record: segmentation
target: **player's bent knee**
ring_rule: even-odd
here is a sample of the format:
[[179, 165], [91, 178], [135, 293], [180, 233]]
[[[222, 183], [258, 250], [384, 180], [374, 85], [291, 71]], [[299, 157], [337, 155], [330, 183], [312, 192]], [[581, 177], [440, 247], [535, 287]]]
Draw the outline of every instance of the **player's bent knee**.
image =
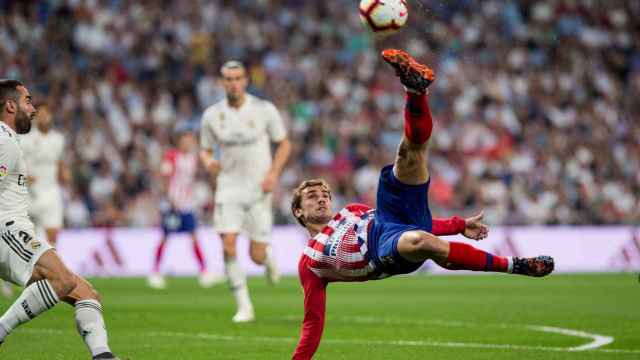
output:
[[448, 244], [434, 235], [424, 231], [408, 231], [401, 235], [398, 244], [398, 250], [402, 256], [411, 261], [422, 261], [431, 258], [439, 258], [441, 254], [446, 253]]

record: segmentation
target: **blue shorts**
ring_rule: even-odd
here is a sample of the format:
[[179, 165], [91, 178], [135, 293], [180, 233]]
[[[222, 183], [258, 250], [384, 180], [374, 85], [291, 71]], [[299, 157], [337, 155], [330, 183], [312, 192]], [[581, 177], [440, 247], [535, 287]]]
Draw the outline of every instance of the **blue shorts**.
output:
[[405, 259], [398, 253], [397, 246], [400, 237], [405, 231], [420, 230], [431, 232], [432, 228], [432, 218], [428, 203], [428, 197], [429, 181], [419, 185], [408, 185], [400, 182], [393, 173], [393, 165], [387, 165], [381, 171], [377, 193], [375, 217], [368, 234], [368, 249], [370, 258], [382, 272], [391, 275], [410, 273], [420, 268], [423, 262], [417, 263], [411, 262]]
[[194, 212], [182, 212], [173, 210], [162, 212], [162, 229], [165, 234], [174, 233], [194, 232], [196, 228], [196, 218]]

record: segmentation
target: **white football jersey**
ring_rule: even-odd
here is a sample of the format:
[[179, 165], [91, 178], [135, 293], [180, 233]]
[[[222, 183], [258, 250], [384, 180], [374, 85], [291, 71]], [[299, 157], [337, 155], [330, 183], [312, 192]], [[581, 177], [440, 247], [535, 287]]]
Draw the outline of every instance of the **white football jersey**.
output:
[[286, 139], [286, 130], [283, 120], [275, 106], [270, 102], [247, 94], [245, 103], [239, 108], [234, 108], [229, 105], [227, 99], [222, 100], [206, 109], [203, 115], [201, 127], [201, 148], [215, 150], [219, 147], [220, 153], [221, 171], [218, 177], [218, 184], [216, 196], [216, 203], [255, 201], [263, 197], [261, 184], [272, 163], [271, 142], [278, 142]]
[[29, 196], [27, 186], [27, 168], [16, 132], [3, 122], [0, 122], [0, 221], [13, 220], [16, 218], [28, 218]]
[[30, 185], [35, 197], [52, 190], [59, 190], [59, 163], [62, 158], [65, 142], [63, 135], [55, 130], [51, 130], [47, 133], [42, 132], [35, 127], [29, 133], [22, 136], [20, 142], [23, 151], [29, 174], [35, 179]]

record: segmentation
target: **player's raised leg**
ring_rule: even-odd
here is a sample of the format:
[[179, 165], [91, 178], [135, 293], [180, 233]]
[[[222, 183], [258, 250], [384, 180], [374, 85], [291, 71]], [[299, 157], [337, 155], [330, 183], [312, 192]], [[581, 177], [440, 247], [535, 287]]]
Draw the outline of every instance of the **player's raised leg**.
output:
[[426, 90], [435, 78], [433, 71], [426, 66], [417, 62], [408, 54], [401, 50], [389, 49], [382, 52], [383, 59], [396, 70], [396, 74], [407, 90], [404, 117], [404, 135], [399, 146], [394, 164], [393, 172], [397, 179], [404, 184], [417, 185], [426, 183], [429, 178], [427, 163], [427, 146], [433, 127], [432, 118], [427, 99]]

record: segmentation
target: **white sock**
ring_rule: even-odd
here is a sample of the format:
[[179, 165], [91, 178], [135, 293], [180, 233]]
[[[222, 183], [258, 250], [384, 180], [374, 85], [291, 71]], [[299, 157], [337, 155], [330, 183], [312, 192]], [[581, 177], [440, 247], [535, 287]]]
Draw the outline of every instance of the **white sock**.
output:
[[92, 355], [95, 356], [107, 352], [111, 352], [108, 343], [108, 337], [104, 320], [102, 314], [102, 306], [97, 300], [91, 299], [77, 301], [75, 304], [75, 316], [77, 329]]
[[40, 280], [26, 287], [18, 298], [4, 314], [0, 318], [0, 343], [14, 329], [19, 325], [27, 322], [34, 318], [43, 312], [53, 307], [59, 302], [59, 298], [47, 280]]
[[235, 259], [225, 259], [225, 269], [229, 284], [236, 301], [238, 309], [248, 308], [246, 307], [253, 308], [249, 296], [248, 288], [246, 284], [246, 276], [243, 270]]

